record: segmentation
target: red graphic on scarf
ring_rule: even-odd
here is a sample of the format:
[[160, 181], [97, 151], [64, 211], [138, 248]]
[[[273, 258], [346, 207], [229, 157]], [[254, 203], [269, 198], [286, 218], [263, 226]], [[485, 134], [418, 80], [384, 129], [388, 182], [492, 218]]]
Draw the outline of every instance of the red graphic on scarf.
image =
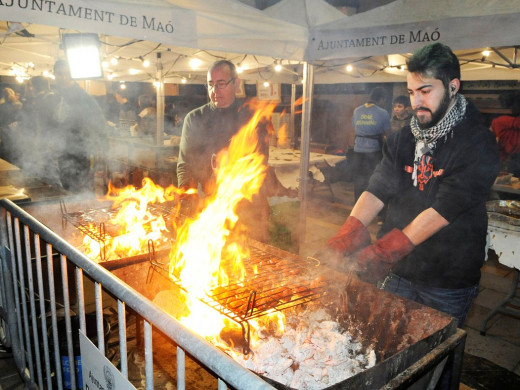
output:
[[417, 182], [419, 186], [419, 190], [423, 191], [424, 187], [433, 176], [433, 158], [428, 155], [423, 155], [420, 160], [417, 166]]

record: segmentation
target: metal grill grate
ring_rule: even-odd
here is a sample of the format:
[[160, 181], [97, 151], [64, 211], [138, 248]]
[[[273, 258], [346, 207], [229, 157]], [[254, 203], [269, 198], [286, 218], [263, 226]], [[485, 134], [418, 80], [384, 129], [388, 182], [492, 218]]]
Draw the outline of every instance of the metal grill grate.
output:
[[[106, 261], [106, 245], [107, 241], [121, 235], [121, 226], [111, 222], [112, 218], [121, 210], [121, 207], [111, 208], [94, 208], [73, 212], [68, 212], [64, 202], [60, 200], [60, 208], [63, 220], [70, 223], [84, 235], [88, 236], [99, 244], [100, 250], [99, 256], [101, 261]], [[146, 209], [152, 216], [157, 218], [162, 216], [169, 230], [175, 227], [172, 221], [179, 220], [175, 213], [176, 208], [169, 201], [161, 204], [148, 204]], [[163, 237], [166, 245], [170, 237]]]
[[[282, 257], [277, 249], [260, 243], [250, 244], [250, 256], [243, 261], [246, 272], [246, 276], [242, 281], [218, 287], [207, 292], [205, 296], [197, 298], [202, 302], [239, 324], [242, 328], [244, 342], [244, 354], [249, 354], [250, 328], [249, 320], [265, 315], [273, 311], [280, 311], [319, 299], [326, 294], [326, 283], [316, 278], [313, 269], [319, 265], [316, 261], [308, 259]], [[189, 288], [178, 278], [169, 276], [168, 265], [151, 256], [151, 266], [180, 288], [189, 294]], [[225, 269], [230, 269], [231, 265], [225, 263], [220, 266]]]

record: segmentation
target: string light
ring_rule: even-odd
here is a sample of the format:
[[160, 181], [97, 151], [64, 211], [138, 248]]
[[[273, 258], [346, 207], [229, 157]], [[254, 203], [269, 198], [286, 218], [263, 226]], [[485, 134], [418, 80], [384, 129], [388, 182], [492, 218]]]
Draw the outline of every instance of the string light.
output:
[[28, 73], [28, 69], [32, 67], [28, 63], [26, 67], [18, 64], [14, 64], [11, 68], [11, 74], [16, 77], [15, 78], [18, 83], [23, 83], [25, 79], [26, 80], [30, 79], [30, 77]]
[[236, 66], [236, 70], [238, 74], [242, 74], [244, 70], [244, 69], [241, 63], [240, 63]]
[[120, 84], [120, 89], [124, 90], [125, 88], [126, 90], [126, 85], [124, 81], [121, 81]]
[[269, 88], [269, 84], [270, 85], [268, 81], [264, 81], [263, 86], [267, 88], [268, 86]]
[[282, 70], [282, 66], [280, 62], [277, 61], [279, 60], [275, 60], [274, 70], [277, 72], [280, 72]]
[[148, 67], [150, 66], [150, 61], [147, 59], [142, 59], [142, 63], [143, 67], [147, 68]]
[[183, 84], [186, 84], [187, 82], [187, 80], [184, 76], [181, 80], [182, 85]]
[[118, 64], [118, 59], [116, 57], [112, 57], [110, 60], [110, 64], [114, 66]]
[[131, 75], [135, 75], [139, 73], [139, 71], [137, 69], [131, 68], [130, 67], [129, 72]]
[[346, 71], [349, 72], [351, 72], [353, 70], [353, 66], [350, 64], [349, 63], [346, 67]]

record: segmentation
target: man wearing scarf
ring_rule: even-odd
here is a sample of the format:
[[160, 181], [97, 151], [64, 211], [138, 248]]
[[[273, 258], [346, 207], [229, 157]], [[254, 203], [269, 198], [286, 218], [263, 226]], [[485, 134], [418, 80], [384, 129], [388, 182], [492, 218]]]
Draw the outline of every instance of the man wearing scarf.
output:
[[[350, 257], [343, 262], [343, 267], [354, 266], [360, 276], [369, 282], [379, 282], [381, 288], [447, 313], [458, 319], [458, 326], [462, 326], [473, 298], [477, 295], [481, 267], [485, 259], [487, 224], [486, 203], [490, 189], [499, 171], [498, 148], [493, 135], [482, 122], [478, 110], [461, 95], [460, 66], [457, 58], [450, 48], [440, 43], [435, 43], [418, 50], [408, 61], [407, 86], [414, 114], [410, 124], [388, 137], [383, 150], [383, 158], [371, 178], [367, 189], [356, 203], [348, 219], [336, 235], [327, 242], [329, 247]], [[370, 236], [366, 228], [384, 206], [388, 205], [387, 215], [375, 242], [370, 245]]]

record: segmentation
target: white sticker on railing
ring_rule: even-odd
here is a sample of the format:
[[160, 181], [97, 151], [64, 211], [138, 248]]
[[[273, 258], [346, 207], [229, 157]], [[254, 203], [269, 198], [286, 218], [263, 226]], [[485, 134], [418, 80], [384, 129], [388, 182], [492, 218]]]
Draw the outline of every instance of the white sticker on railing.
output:
[[122, 390], [131, 389], [135, 390], [135, 388], [107, 358], [101, 354], [95, 345], [86, 336], [80, 329], [79, 333], [81, 356], [82, 373], [83, 379], [83, 390], [99, 390], [103, 389], [110, 390]]

